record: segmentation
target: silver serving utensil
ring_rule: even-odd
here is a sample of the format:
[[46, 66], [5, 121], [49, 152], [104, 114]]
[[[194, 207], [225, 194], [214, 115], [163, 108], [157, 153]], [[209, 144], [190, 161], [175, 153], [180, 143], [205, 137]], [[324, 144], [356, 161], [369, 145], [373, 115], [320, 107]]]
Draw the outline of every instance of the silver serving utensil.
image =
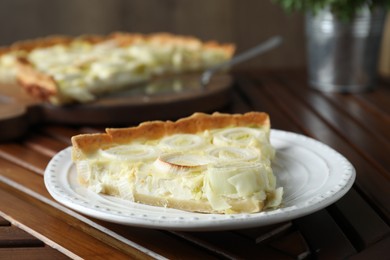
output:
[[243, 62], [249, 60], [274, 48], [281, 44], [282, 40], [282, 36], [275, 36], [246, 51], [234, 57], [230, 60], [226, 62], [217, 65], [213, 67], [208, 69], [202, 73], [200, 80], [201, 85], [204, 87], [209, 83], [213, 75], [217, 72], [228, 68]]

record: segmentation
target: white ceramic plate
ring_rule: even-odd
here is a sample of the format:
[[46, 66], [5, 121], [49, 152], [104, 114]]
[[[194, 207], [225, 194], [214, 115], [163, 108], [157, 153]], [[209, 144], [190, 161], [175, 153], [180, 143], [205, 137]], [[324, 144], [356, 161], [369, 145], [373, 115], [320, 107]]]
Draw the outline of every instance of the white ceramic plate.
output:
[[333, 203], [342, 197], [351, 187], [355, 179], [355, 169], [343, 156], [326, 145], [308, 137], [289, 132], [277, 130], [271, 130], [271, 141], [277, 152], [273, 167], [277, 180], [278, 186], [284, 186], [284, 193], [283, 206], [275, 210], [271, 210], [253, 214], [235, 214], [227, 215], [194, 213], [159, 207], [144, 205], [104, 195], [94, 193], [77, 184], [75, 167], [71, 160], [71, 148], [66, 148], [54, 156], [48, 165], [45, 172], [45, 184], [49, 192], [56, 200], [73, 209], [82, 213], [99, 219], [122, 224], [143, 227], [173, 230], [194, 230], [203, 231], [237, 229], [267, 225], [289, 220], [315, 212]]

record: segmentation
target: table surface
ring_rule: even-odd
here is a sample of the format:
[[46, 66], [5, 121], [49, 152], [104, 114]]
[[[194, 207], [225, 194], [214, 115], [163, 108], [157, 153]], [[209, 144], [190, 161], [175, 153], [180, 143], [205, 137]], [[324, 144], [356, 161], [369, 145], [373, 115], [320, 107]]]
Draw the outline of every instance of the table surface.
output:
[[230, 104], [217, 110], [230, 113], [242, 113], [250, 111], [265, 111], [271, 115], [272, 128], [295, 132], [311, 137], [328, 145], [342, 154], [355, 166], [357, 174], [356, 180], [351, 190], [337, 202], [315, 213], [290, 221], [263, 227], [231, 231], [199, 232], [165, 231], [120, 225], [86, 217], [59, 204], [47, 192], [43, 180], [44, 171], [49, 161], [56, 153], [70, 145], [70, 137], [77, 134], [103, 131], [101, 127], [41, 124], [30, 127], [29, 132], [17, 140], [0, 142], [0, 255], [7, 257], [35, 259], [83, 258], [87, 259], [158, 258], [187, 258], [206, 259], [263, 257], [272, 259], [311, 258], [342, 259], [352, 257], [356, 259], [384, 259], [390, 256], [390, 94], [389, 83], [381, 82], [375, 91], [357, 94], [322, 93], [309, 88], [306, 82], [306, 75], [303, 70], [289, 71], [269, 71], [235, 72]]

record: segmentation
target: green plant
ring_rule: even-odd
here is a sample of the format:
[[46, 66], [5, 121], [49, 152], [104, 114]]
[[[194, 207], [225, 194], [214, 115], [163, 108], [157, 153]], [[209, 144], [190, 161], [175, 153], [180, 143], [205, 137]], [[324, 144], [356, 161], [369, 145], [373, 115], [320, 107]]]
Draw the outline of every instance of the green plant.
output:
[[309, 11], [315, 14], [322, 9], [326, 8], [330, 8], [333, 13], [341, 19], [351, 19], [358, 11], [367, 6], [371, 9], [377, 7], [382, 6], [390, 10], [390, 0], [272, 0], [273, 2], [278, 4], [284, 9], [290, 12], [299, 11]]

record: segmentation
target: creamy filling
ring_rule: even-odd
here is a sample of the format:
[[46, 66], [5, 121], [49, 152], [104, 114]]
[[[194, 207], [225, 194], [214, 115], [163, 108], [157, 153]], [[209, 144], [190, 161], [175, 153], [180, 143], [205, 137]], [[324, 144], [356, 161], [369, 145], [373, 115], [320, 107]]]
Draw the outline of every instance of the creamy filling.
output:
[[201, 200], [208, 201], [214, 210], [228, 210], [231, 206], [228, 202], [235, 199], [248, 199], [265, 203], [265, 207], [277, 207], [281, 204], [283, 189], [276, 187], [276, 180], [271, 168], [271, 161], [274, 155], [274, 150], [268, 140], [268, 133], [261, 129], [245, 127], [237, 127], [202, 132], [197, 134], [177, 134], [161, 139], [116, 146], [100, 150], [89, 156], [87, 160], [79, 162], [78, 173], [83, 180], [89, 183], [89, 187], [94, 191], [115, 195], [126, 198], [133, 198], [134, 192], [161, 197], [189, 200]]

